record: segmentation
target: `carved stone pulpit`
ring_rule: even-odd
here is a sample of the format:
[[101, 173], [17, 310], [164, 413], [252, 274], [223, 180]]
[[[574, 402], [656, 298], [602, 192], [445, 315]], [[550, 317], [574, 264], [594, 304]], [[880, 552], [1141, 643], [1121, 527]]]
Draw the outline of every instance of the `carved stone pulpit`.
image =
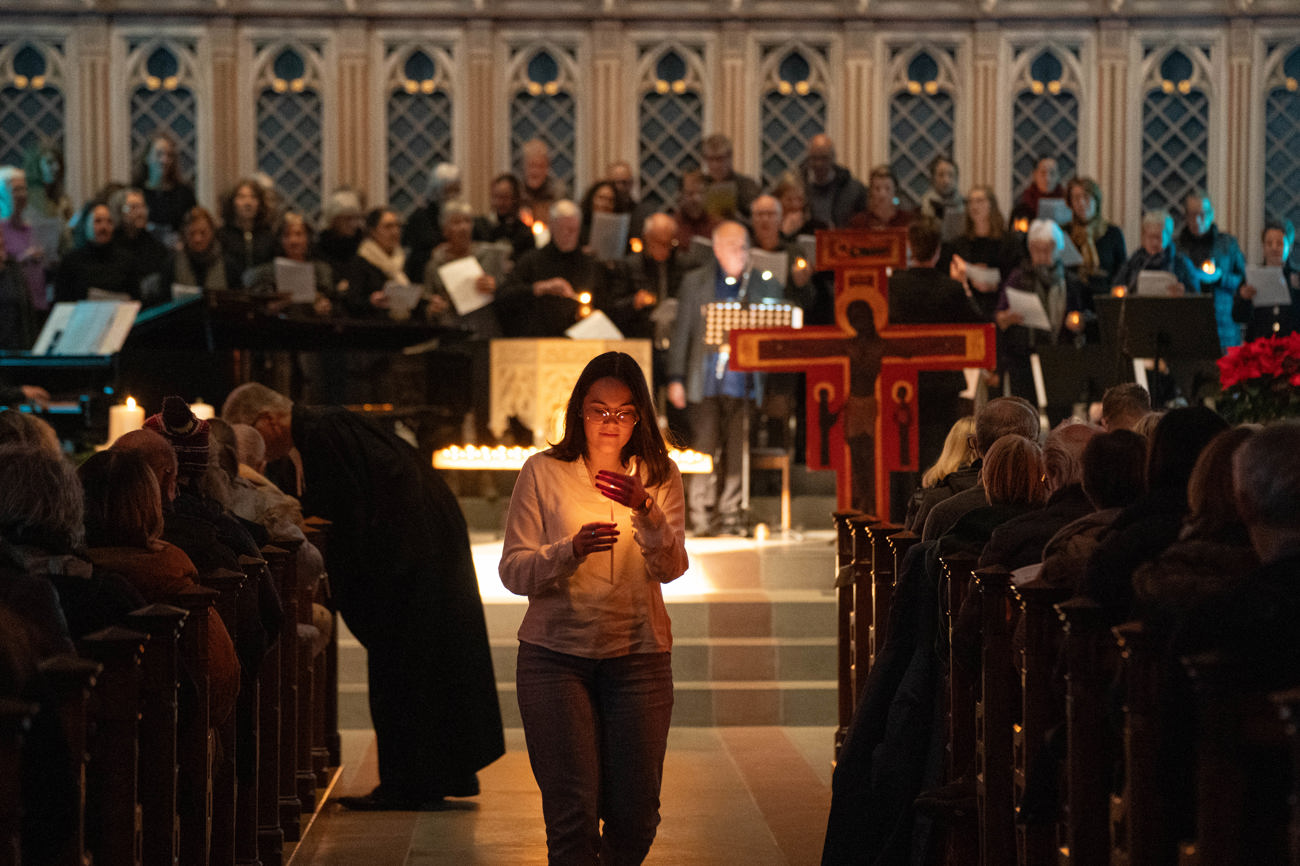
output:
[[623, 340], [575, 340], [567, 338], [492, 339], [490, 351], [490, 430], [499, 438], [505, 434], [512, 415], [533, 432], [533, 444], [542, 449], [562, 438], [565, 407], [579, 375], [592, 358], [609, 351], [621, 351], [630, 355], [640, 366], [653, 394], [651, 341], [645, 339]]

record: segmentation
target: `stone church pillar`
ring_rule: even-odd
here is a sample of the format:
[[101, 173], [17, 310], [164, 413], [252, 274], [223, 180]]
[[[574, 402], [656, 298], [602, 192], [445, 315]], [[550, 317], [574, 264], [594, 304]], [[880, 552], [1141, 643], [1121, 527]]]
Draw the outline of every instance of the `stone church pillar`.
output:
[[[1129, 100], [1142, 98], [1131, 90], [1129, 71], [1129, 34], [1127, 26], [1120, 22], [1102, 22], [1097, 41], [1097, 92], [1093, 118], [1081, 117], [1081, 123], [1093, 122], [1096, 130], [1096, 152], [1092, 160], [1104, 201], [1108, 203], [1109, 218], [1125, 225], [1136, 225], [1141, 213], [1127, 213], [1123, 207], [1130, 199], [1129, 184], [1140, 185], [1141, 175], [1140, 163], [1128, 171], [1128, 136]], [[1136, 195], [1140, 208], [1140, 189]], [[1134, 247], [1134, 239], [1130, 238], [1130, 248]], [[1134, 130], [1133, 134], [1140, 135], [1140, 130]]]
[[873, 77], [875, 73], [874, 41], [867, 25], [855, 22], [847, 25], [845, 33], [843, 75], [840, 91], [842, 100], [843, 138], [836, 141], [838, 162], [846, 166], [858, 179], [865, 179], [872, 164], [872, 125], [875, 108], [873, 97]]
[[[210, 56], [211, 92], [210, 114], [204, 119], [210, 131], [211, 167], [210, 189], [216, 191], [230, 189], [241, 175], [240, 166], [241, 136], [255, 136], [255, 129], [241, 130], [238, 100], [240, 71], [236, 28], [231, 20], [225, 19], [211, 23], [208, 31]], [[207, 200], [215, 200], [215, 194]]]
[[[635, 104], [624, 92], [624, 80], [631, 77], [630, 73], [625, 76], [623, 63], [625, 34], [623, 26], [617, 22], [598, 22], [592, 26], [592, 90], [588, 122], [590, 148], [586, 148], [587, 172], [578, 172], [578, 176], [586, 176], [589, 183], [602, 178], [607, 164], [629, 155], [623, 137], [624, 126], [622, 120], [629, 104]], [[586, 190], [572, 190], [575, 199]]]
[[[1252, 103], [1255, 90], [1253, 83], [1253, 28], [1248, 20], [1239, 19], [1231, 22], [1228, 29], [1227, 88], [1220, 105], [1211, 109], [1219, 117], [1232, 119], [1222, 125], [1226, 132], [1223, 171], [1223, 193], [1221, 203], [1216, 204], [1216, 217], [1220, 226], [1237, 236], [1244, 251], [1256, 249], [1255, 239], [1262, 228], [1262, 215], [1251, 211], [1251, 157], [1255, 150], [1253, 143]], [[1256, 196], [1257, 206], [1262, 208], [1262, 196]]]
[[[112, 169], [115, 143], [111, 131], [110, 113], [120, 102], [114, 98], [110, 73], [109, 30], [103, 20], [77, 24], [71, 41], [75, 46], [75, 64], [68, 72], [68, 127], [66, 131], [67, 151], [65, 155], [68, 171], [69, 188], [73, 195], [88, 198], [103, 187], [113, 176]], [[83, 146], [83, 142], [98, 142], [100, 146]]]
[[[486, 210], [492, 177], [499, 171], [494, 162], [496, 132], [494, 124], [497, 114], [494, 97], [494, 82], [498, 74], [495, 68], [492, 25], [484, 21], [469, 22], [465, 30], [464, 47], [466, 59], [461, 65], [465, 79], [459, 88], [455, 109], [459, 123], [465, 125], [467, 146], [464, 153], [457, 153], [455, 162], [462, 168], [463, 193], [476, 208]], [[499, 134], [508, 135], [504, 130]]]
[[[333, 113], [333, 129], [324, 133], [334, 139], [336, 170], [332, 186], [344, 185], [368, 191], [372, 204], [377, 203], [376, 190], [372, 185], [371, 171], [370, 132], [372, 125], [386, 123], [384, 100], [374, 105], [369, 88], [370, 53], [365, 29], [361, 24], [348, 22], [337, 27], [337, 105]], [[322, 189], [323, 196], [330, 192]]]
[[[975, 184], [987, 184], [996, 187], [999, 182], [999, 157], [1005, 150], [999, 146], [1009, 136], [999, 131], [1005, 128], [999, 124], [999, 107], [1005, 101], [999, 82], [1001, 40], [999, 31], [992, 27], [981, 26], [976, 29], [972, 43], [972, 57], [973, 75], [969, 92], [969, 124], [959, 124], [959, 128], [973, 130], [973, 134], [967, 136], [965, 161], [969, 165], [962, 165], [962, 157], [958, 152], [951, 155], [959, 164], [959, 187], [964, 190]], [[959, 135], [954, 147], [959, 151], [964, 147]]]

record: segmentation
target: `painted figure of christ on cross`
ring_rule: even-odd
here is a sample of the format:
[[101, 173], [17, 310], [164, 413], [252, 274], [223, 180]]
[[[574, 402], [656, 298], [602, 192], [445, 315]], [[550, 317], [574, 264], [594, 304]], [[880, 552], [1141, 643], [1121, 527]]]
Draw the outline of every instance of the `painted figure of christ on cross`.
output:
[[807, 372], [807, 464], [810, 469], [835, 469], [838, 506], [890, 517], [889, 482], [892, 473], [918, 471], [917, 372], [992, 366], [996, 363], [993, 325], [888, 325], [887, 268], [903, 265], [906, 237], [904, 232], [840, 232], [818, 232], [818, 269], [836, 269], [836, 326], [735, 331], [730, 334], [733, 369]]

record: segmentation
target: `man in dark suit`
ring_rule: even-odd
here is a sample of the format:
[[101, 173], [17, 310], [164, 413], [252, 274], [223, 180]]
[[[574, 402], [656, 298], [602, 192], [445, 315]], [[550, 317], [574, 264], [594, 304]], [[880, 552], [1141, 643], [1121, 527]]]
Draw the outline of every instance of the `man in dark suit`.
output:
[[714, 474], [691, 476], [687, 500], [695, 534], [708, 534], [742, 532], [742, 472], [745, 420], [761, 396], [761, 376], [727, 369], [727, 356], [705, 343], [705, 316], [702, 308], [713, 301], [779, 299], [784, 295], [780, 284], [749, 266], [749, 237], [743, 224], [726, 220], [713, 230], [714, 261], [687, 274], [680, 289], [678, 316], [668, 354], [668, 400], [673, 407], [689, 410], [693, 448], [714, 457]]
[[[908, 227], [911, 268], [893, 272], [889, 281], [889, 320], [891, 324], [934, 324], [979, 323], [986, 321], [964, 287], [936, 268], [940, 253], [941, 225], [936, 218], [921, 216]], [[927, 467], [939, 457], [948, 431], [958, 418], [970, 411], [968, 403], [959, 396], [965, 385], [964, 375], [959, 371], [920, 372], [918, 379], [918, 407], [920, 430], [920, 466]]]

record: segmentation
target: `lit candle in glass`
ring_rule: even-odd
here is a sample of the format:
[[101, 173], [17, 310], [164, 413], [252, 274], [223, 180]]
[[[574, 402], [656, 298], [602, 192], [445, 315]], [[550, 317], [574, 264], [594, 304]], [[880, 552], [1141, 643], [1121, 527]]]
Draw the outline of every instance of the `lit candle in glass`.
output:
[[204, 402], [200, 398], [190, 405], [191, 410], [195, 417], [201, 420], [209, 420], [215, 417], [215, 410], [213, 406]]
[[535, 238], [535, 247], [539, 249], [546, 246], [551, 241], [551, 234], [545, 223], [540, 220], [535, 220], [532, 226], [532, 230]]
[[1111, 293], [1113, 297], [1122, 298], [1126, 296], [1127, 292], [1126, 286], [1122, 285], [1113, 286]]
[[1082, 319], [1080, 312], [1076, 311], [1071, 311], [1067, 317], [1067, 326], [1072, 330], [1076, 330], [1081, 327]]
[[629, 246], [632, 253], [637, 254], [641, 253], [643, 249], [643, 244], [641, 238], [634, 237], [629, 240]]
[[124, 404], [109, 406], [109, 418], [108, 441], [110, 445], [125, 433], [143, 428], [145, 413], [142, 407], [138, 406], [133, 398], [128, 397]]

